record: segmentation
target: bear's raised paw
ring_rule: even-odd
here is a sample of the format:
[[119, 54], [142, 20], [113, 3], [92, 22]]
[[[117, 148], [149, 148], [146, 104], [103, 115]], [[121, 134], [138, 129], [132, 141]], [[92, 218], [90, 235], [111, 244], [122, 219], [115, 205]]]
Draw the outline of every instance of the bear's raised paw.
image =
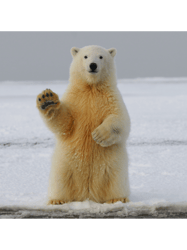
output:
[[60, 103], [58, 95], [49, 89], [44, 90], [42, 93], [41, 93], [38, 95], [36, 100], [37, 106], [39, 110], [43, 110], [43, 111], [49, 108], [49, 107], [53, 107], [56, 108]]

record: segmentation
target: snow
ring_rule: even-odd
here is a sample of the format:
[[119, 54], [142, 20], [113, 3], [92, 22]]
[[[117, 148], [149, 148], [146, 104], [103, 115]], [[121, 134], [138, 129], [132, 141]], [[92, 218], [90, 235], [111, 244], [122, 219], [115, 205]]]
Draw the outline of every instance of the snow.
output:
[[14, 207], [37, 208], [70, 211], [84, 211], [101, 212], [112, 211], [115, 209], [129, 209], [146, 206], [152, 209], [155, 205], [162, 204], [187, 204], [187, 111], [187, 78], [176, 78], [172, 79], [162, 78], [145, 78], [147, 79], [118, 80], [118, 86], [122, 94], [131, 118], [131, 133], [128, 142], [128, 149], [130, 161], [129, 166], [129, 173], [131, 192], [130, 199], [131, 203], [125, 204], [118, 202], [115, 204], [98, 204], [91, 201], [77, 202], [56, 206], [46, 206], [46, 202], [48, 182], [51, 160], [55, 142], [53, 134], [46, 127], [40, 117], [35, 102], [36, 97], [43, 89], [50, 88], [61, 96], [64, 92], [67, 86], [67, 82], [0, 82], [0, 160], [0, 208], [7, 207]]

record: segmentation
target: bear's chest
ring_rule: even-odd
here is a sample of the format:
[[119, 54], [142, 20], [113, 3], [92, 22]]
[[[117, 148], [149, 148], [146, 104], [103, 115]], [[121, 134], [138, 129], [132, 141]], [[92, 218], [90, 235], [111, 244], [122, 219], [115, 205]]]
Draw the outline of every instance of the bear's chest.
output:
[[112, 112], [114, 108], [114, 103], [111, 102], [111, 97], [110, 97], [105, 93], [98, 91], [90, 91], [86, 93], [77, 93], [77, 95], [74, 99], [73, 105], [74, 107], [74, 111], [75, 123], [79, 126], [86, 129], [91, 130], [95, 129], [95, 127], [99, 126], [108, 115], [112, 114]]

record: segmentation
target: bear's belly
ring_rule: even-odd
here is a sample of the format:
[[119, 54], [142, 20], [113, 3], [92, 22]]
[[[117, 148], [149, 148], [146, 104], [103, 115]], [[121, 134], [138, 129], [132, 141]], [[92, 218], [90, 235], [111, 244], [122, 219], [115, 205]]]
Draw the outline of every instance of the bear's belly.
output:
[[64, 158], [68, 159], [69, 163], [69, 168], [76, 172], [77, 177], [84, 174], [84, 178], [89, 178], [95, 174], [101, 174], [105, 172], [104, 169], [109, 167], [110, 168], [117, 160], [119, 152], [119, 145], [114, 145], [107, 147], [103, 147], [95, 142], [92, 137], [92, 133], [101, 123], [101, 118], [100, 120], [94, 121], [90, 124], [85, 122], [84, 125], [78, 123], [73, 132], [71, 137], [67, 138], [63, 147], [65, 151]]

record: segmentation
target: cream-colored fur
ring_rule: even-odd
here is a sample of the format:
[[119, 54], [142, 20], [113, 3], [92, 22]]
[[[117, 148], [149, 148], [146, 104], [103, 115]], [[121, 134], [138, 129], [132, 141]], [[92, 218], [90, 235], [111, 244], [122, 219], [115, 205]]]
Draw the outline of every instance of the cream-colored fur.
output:
[[[55, 134], [57, 142], [53, 157], [49, 183], [48, 196], [48, 204], [60, 204], [73, 201], [82, 201], [89, 199], [93, 201], [102, 203], [106, 202], [111, 203], [118, 201], [127, 202], [129, 195], [128, 162], [128, 157], [126, 149], [126, 141], [128, 137], [130, 129], [130, 121], [129, 116], [121, 95], [117, 87], [114, 61], [113, 59], [116, 53], [115, 49], [107, 50], [98, 46], [89, 46], [82, 48], [71, 48], [73, 59], [70, 69], [70, 82], [66, 91], [61, 100], [58, 97], [55, 93], [48, 89], [37, 96], [37, 106], [44, 121], [51, 131]], [[97, 73], [89, 73], [90, 69], [89, 65], [93, 62], [97, 64]]]

